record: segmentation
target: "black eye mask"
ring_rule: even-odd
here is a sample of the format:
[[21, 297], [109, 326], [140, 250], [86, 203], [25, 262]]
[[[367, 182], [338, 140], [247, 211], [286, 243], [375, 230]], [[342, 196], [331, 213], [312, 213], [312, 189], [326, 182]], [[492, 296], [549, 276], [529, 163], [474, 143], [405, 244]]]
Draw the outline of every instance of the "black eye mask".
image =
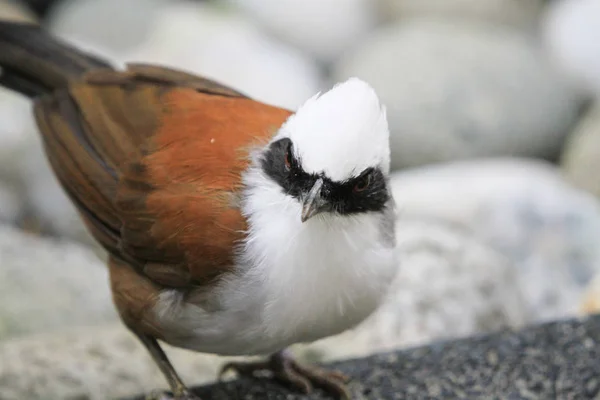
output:
[[262, 168], [265, 173], [281, 186], [284, 193], [299, 200], [309, 192], [318, 178], [323, 178], [322, 198], [330, 204], [332, 210], [341, 214], [354, 214], [371, 211], [382, 211], [389, 198], [386, 179], [380, 168], [368, 168], [356, 177], [340, 182], [332, 180], [322, 173], [307, 173], [302, 169], [300, 161], [293, 156], [293, 142], [288, 138], [283, 138], [272, 143], [262, 159]]

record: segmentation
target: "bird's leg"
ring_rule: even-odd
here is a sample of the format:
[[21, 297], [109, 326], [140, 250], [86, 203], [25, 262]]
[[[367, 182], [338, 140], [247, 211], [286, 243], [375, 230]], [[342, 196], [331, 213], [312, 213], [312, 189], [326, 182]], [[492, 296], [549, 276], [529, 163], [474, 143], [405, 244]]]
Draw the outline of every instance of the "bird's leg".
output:
[[197, 396], [193, 395], [183, 382], [177, 373], [166, 355], [155, 338], [144, 334], [135, 333], [147, 349], [155, 362], [167, 380], [173, 394], [172, 396], [162, 392], [155, 392], [147, 396], [145, 400], [201, 400]]
[[350, 400], [350, 393], [346, 387], [346, 383], [349, 379], [343, 374], [337, 371], [331, 371], [314, 366], [303, 365], [297, 362], [287, 350], [282, 350], [270, 356], [266, 361], [258, 362], [232, 362], [228, 363], [223, 366], [219, 375], [220, 377], [229, 370], [234, 370], [239, 376], [257, 377], [258, 373], [267, 372], [274, 378], [301, 391], [306, 394], [311, 393], [314, 387], [319, 387], [332, 394], [341, 400]]

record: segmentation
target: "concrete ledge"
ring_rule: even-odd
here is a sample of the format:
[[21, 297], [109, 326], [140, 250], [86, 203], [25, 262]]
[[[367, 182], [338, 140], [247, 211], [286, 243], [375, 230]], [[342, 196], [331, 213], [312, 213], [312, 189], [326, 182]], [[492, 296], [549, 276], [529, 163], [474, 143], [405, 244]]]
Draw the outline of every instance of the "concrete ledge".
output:
[[[391, 353], [376, 355], [367, 358], [331, 364], [352, 376], [351, 386], [355, 399], [501, 399], [600, 399], [600, 315], [585, 319], [560, 321], [532, 327], [519, 332], [505, 331], [490, 335], [470, 338]], [[194, 389], [203, 400], [260, 400], [328, 399], [325, 395], [318, 393], [308, 397], [293, 394], [268, 380], [257, 380], [243, 379], [201, 387]], [[134, 400], [143, 400], [142, 396]]]

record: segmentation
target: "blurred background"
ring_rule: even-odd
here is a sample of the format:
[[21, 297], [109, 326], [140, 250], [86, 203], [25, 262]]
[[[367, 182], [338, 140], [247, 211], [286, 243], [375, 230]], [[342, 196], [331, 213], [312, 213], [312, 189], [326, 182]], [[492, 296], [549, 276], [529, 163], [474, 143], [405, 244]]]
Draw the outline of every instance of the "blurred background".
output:
[[[596, 312], [600, 304], [600, 155], [600, 0], [223, 0], [201, 1], [133, 0], [0, 0], [0, 17], [40, 22], [56, 35], [121, 64], [132, 61], [170, 65], [210, 77], [265, 102], [294, 110], [313, 94], [353, 75], [372, 83], [387, 108], [391, 132], [393, 187], [399, 210], [397, 227], [399, 274], [391, 295], [379, 312], [354, 331], [295, 349], [303, 357], [316, 361], [358, 356], [381, 350], [404, 347]], [[166, 385], [144, 350], [118, 321], [111, 303], [103, 254], [87, 234], [47, 166], [27, 100], [0, 89], [0, 399], [98, 399], [129, 395]], [[189, 384], [212, 381], [222, 359], [169, 348], [175, 364]]]

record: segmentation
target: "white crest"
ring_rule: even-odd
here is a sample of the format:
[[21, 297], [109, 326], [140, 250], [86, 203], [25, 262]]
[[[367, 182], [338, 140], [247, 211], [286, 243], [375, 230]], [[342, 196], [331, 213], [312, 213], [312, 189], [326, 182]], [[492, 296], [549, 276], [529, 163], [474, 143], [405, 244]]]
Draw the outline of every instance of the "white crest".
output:
[[365, 82], [357, 78], [352, 78], [335, 86], [324, 94], [317, 94], [304, 103], [296, 113], [287, 120], [273, 140], [277, 140], [283, 137], [289, 137], [294, 144], [295, 155], [300, 159], [303, 169], [310, 173], [324, 172], [331, 180], [342, 181], [358, 175], [368, 167], [378, 167], [386, 174], [389, 170], [390, 155], [389, 142], [389, 132], [385, 109], [380, 103], [374, 89]]

